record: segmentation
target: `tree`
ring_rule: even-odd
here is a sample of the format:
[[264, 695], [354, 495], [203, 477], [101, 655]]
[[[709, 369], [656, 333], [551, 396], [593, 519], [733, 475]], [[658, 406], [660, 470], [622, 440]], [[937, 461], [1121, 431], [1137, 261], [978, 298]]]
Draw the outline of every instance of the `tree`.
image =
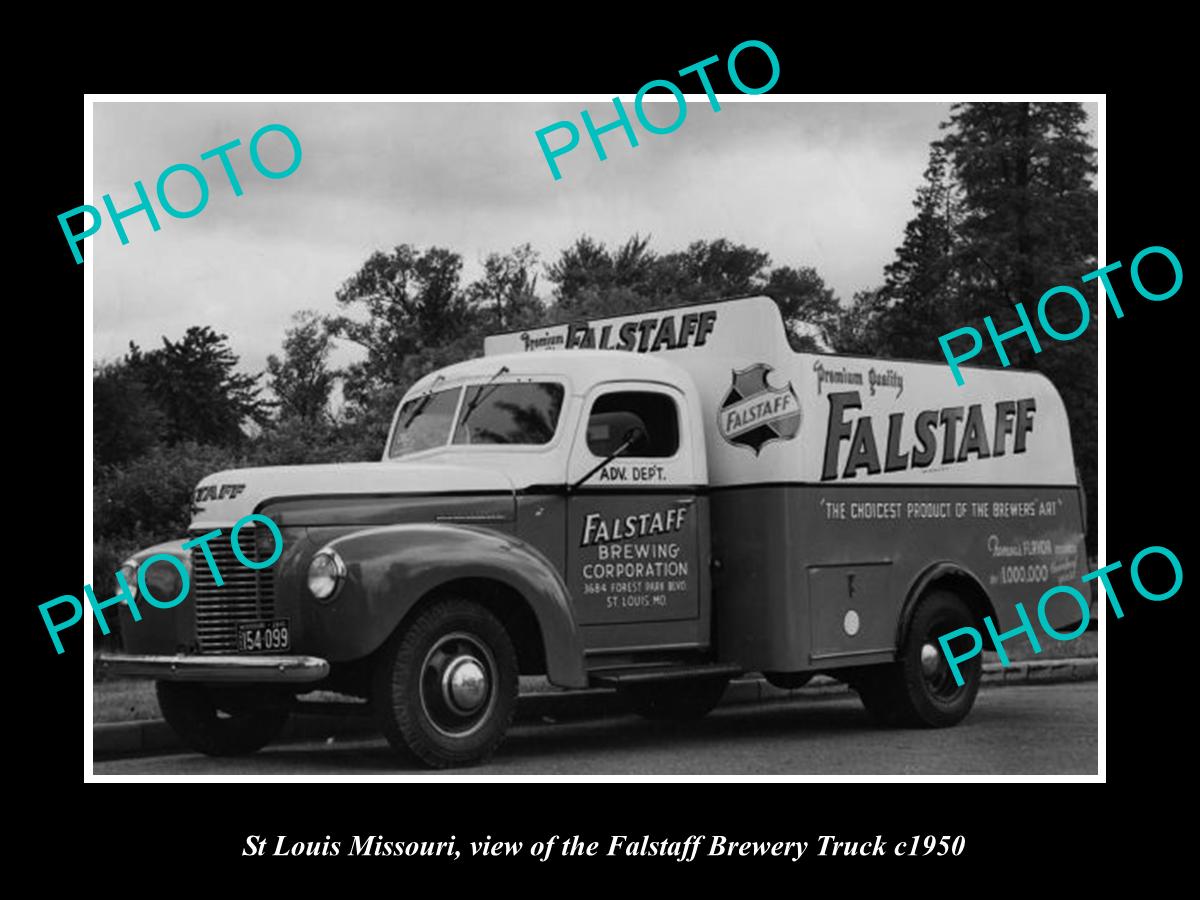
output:
[[721, 238], [712, 241], [694, 241], [683, 251], [665, 255], [657, 261], [652, 278], [653, 291], [665, 302], [674, 305], [748, 295], [759, 292], [763, 285], [762, 273], [770, 261], [769, 255], [762, 251]]
[[[954, 106], [949, 132], [940, 143], [952, 165], [961, 196], [961, 221], [957, 222], [956, 268], [965, 314], [974, 319], [991, 313], [1001, 333], [1021, 324], [1012, 307], [1020, 301], [1034, 319], [1034, 309], [1043, 292], [1059, 284], [1076, 284], [1089, 300], [1089, 321], [1096, 323], [1097, 312], [1095, 284], [1080, 285], [1080, 276], [1096, 268], [1098, 251], [1097, 231], [1096, 152], [1087, 138], [1085, 110], [1078, 103], [979, 103]], [[1095, 323], [1069, 344], [1045, 342], [1039, 355], [1023, 340], [1008, 341], [1006, 349], [1013, 364], [1034, 367], [1046, 373], [1063, 396], [1071, 426], [1076, 461], [1089, 496], [1089, 541], [1093, 547], [1096, 524], [1098, 333]], [[1049, 324], [1061, 333], [1073, 331], [1080, 321], [1077, 305], [1059, 300], [1048, 308]]]
[[93, 517], [94, 549], [92, 583], [98, 596], [109, 597], [117, 592], [113, 574], [128, 554], [165, 540], [185, 536], [191, 519], [191, 504], [196, 486], [204, 477], [221, 470], [236, 467], [245, 463], [239, 452], [231, 448], [183, 442], [174, 445], [160, 444], [122, 464], [98, 469], [93, 486]]
[[626, 288], [635, 288], [646, 283], [651, 276], [658, 261], [657, 255], [649, 249], [650, 235], [643, 237], [636, 233], [612, 253], [613, 282], [616, 286]]
[[555, 283], [553, 317], [559, 321], [618, 316], [652, 308], [669, 307], [755, 294], [767, 294], [779, 305], [788, 335], [795, 349], [817, 349], [838, 322], [840, 305], [814, 268], [783, 266], [772, 270], [768, 253], [722, 238], [710, 241], [694, 241], [686, 249], [659, 256], [649, 249], [649, 239], [636, 234], [614, 251], [584, 235], [561, 253], [557, 261], [547, 267], [548, 278]]
[[279, 419], [283, 421], [294, 419], [309, 423], [323, 422], [328, 416], [327, 407], [336, 376], [326, 363], [333, 344], [324, 318], [311, 311], [301, 311], [293, 316], [294, 325], [287, 330], [283, 344], [283, 358], [271, 355], [267, 359], [268, 384], [277, 399]]
[[98, 365], [93, 373], [93, 437], [94, 459], [99, 466], [120, 465], [143, 455], [160, 443], [166, 433], [166, 417], [145, 386], [135, 375], [124, 360]]
[[177, 343], [163, 336], [162, 347], [145, 353], [132, 341], [125, 362], [131, 375], [145, 387], [166, 418], [165, 439], [172, 444], [187, 441], [225, 445], [239, 444], [244, 437], [242, 426], [247, 420], [262, 425], [268, 421], [269, 403], [259, 398], [260, 388], [256, 384], [261, 376], [235, 372], [240, 359], [227, 344], [227, 335], [216, 333], [210, 326], [191, 326]]
[[828, 349], [836, 329], [842, 310], [832, 289], [828, 288], [813, 267], [795, 268], [784, 266], [772, 270], [760, 290], [775, 301], [781, 312], [790, 343], [797, 350], [819, 350]]
[[978, 299], [1010, 305], [1036, 298], [1061, 278], [1077, 279], [1084, 272], [1078, 266], [1096, 260], [1097, 199], [1093, 177], [1096, 171], [1096, 153], [1086, 137], [1086, 114], [1079, 103], [978, 103], [953, 106], [948, 133], [939, 146], [951, 162], [962, 199], [962, 216], [956, 227], [960, 241], [958, 257], [960, 273]]
[[887, 331], [890, 308], [894, 304], [886, 287], [881, 286], [874, 289], [858, 291], [853, 297], [851, 303], [841, 310], [830, 331], [829, 343], [835, 352], [868, 356], [879, 355], [889, 344]]
[[[1095, 269], [1097, 256], [1096, 152], [1087, 138], [1085, 110], [1078, 103], [972, 103], [953, 106], [944, 137], [933, 144], [924, 183], [917, 193], [915, 217], [909, 223], [895, 261], [886, 268], [885, 303], [873, 299], [852, 312], [862, 320], [843, 329], [843, 338], [871, 322], [876, 353], [942, 360], [938, 336], [969, 323], [981, 328], [982, 317], [990, 315], [1001, 334], [1021, 324], [1013, 306], [1020, 302], [1033, 320], [1040, 295], [1053, 286], [1073, 283], [1089, 299], [1091, 323], [1097, 315], [1095, 285], [1079, 285], [1081, 275]], [[1076, 459], [1090, 500], [1089, 542], [1095, 538], [1097, 426], [1097, 330], [1094, 324], [1072, 343], [1044, 344], [1039, 354], [1021, 337], [1004, 343], [1012, 365], [1038, 368], [1050, 377], [1064, 398], [1070, 420]], [[1049, 307], [1048, 321], [1060, 332], [1074, 331], [1081, 315], [1074, 303], [1059, 301]]]
[[951, 316], [961, 320], [965, 313], [955, 268], [955, 224], [957, 217], [956, 197], [945, 149], [939, 142], [931, 147], [930, 160], [913, 204], [917, 212], [906, 226], [903, 244], [896, 250], [896, 259], [886, 267], [884, 291], [890, 302], [885, 305], [876, 302], [872, 309], [879, 317], [879, 336], [886, 340], [886, 352], [898, 357], [929, 357], [930, 335], [945, 333], [936, 329]]
[[484, 261], [484, 275], [470, 286], [468, 293], [486, 329], [490, 331], [506, 331], [536, 325], [545, 318], [545, 306], [536, 294], [538, 255], [527, 242], [506, 254], [491, 253]]
[[653, 301], [654, 292], [650, 285], [659, 259], [648, 248], [649, 238], [635, 234], [614, 252], [585, 234], [560, 253], [558, 260], [546, 267], [547, 277], [554, 285], [554, 316], [560, 320], [595, 317], [595, 308], [620, 311], [604, 313], [613, 315], [645, 308]]
[[476, 310], [460, 286], [461, 256], [438, 246], [424, 251], [403, 243], [388, 254], [374, 252], [355, 275], [345, 282], [334, 297], [339, 306], [360, 316], [340, 315], [329, 319], [329, 333], [359, 345], [367, 352], [365, 359], [348, 367], [343, 388], [347, 401], [359, 410], [377, 409], [379, 396], [406, 387], [405, 360], [412, 355], [433, 348], [458, 348], [450, 353], [463, 359], [478, 341]]
[[[895, 260], [885, 269], [886, 289], [894, 304], [887, 331], [890, 353], [923, 358], [940, 358], [936, 335], [991, 314], [1001, 331], [1020, 322], [1011, 308], [1017, 303], [1034, 303], [1044, 290], [1067, 279], [1076, 280], [1096, 257], [1095, 151], [1087, 141], [1085, 112], [1078, 103], [976, 103], [954, 105], [944, 137], [932, 145], [925, 179], [914, 202], [917, 213], [907, 226]], [[1035, 362], [1031, 348], [1005, 345], [1014, 363], [1027, 365]]]

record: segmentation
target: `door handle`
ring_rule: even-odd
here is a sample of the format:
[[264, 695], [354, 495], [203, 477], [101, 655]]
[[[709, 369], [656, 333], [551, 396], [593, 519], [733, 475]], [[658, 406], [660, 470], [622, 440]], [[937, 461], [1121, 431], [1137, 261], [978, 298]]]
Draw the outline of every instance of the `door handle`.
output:
[[685, 497], [674, 501], [675, 505], [680, 506], [689, 506], [693, 504], [696, 498], [692, 497]]

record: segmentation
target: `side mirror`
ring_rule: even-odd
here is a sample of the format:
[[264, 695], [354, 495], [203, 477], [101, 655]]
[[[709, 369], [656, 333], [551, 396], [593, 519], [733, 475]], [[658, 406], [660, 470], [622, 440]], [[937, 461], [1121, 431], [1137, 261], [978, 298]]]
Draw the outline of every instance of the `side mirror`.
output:
[[639, 441], [647, 435], [644, 429], [635, 425], [628, 429], [625, 433], [619, 446], [614, 452], [613, 458], [625, 454]]

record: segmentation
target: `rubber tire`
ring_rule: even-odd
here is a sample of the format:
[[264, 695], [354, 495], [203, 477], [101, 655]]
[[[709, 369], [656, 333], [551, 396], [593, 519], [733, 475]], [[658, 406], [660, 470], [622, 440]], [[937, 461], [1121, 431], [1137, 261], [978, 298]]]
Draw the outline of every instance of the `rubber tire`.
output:
[[[495, 615], [478, 603], [457, 597], [437, 601], [424, 610], [406, 627], [396, 632], [383, 647], [375, 668], [372, 697], [375, 714], [381, 731], [393, 748], [403, 756], [432, 768], [444, 768], [476, 765], [488, 759], [502, 743], [515, 712], [519, 687], [519, 672], [516, 652], [507, 630]], [[497, 666], [495, 703], [483, 726], [466, 738], [456, 738], [441, 734], [430, 722], [420, 698], [420, 669], [427, 654], [439, 638], [455, 632], [466, 632], [487, 646]]]
[[[218, 705], [209, 686], [198, 683], [157, 681], [156, 690], [159, 707], [166, 722], [190, 749], [213, 757], [222, 757], [248, 755], [260, 749], [279, 735], [288, 719], [289, 711], [285, 706], [265, 705], [255, 709], [252, 700], [226, 717], [218, 717]], [[246, 699], [252, 698], [251, 689], [247, 689]], [[227, 695], [233, 692], [225, 688]]]
[[980, 654], [960, 664], [964, 685], [950, 698], [937, 697], [930, 689], [922, 670], [920, 655], [922, 644], [930, 642], [941, 651], [937, 638], [958, 628], [976, 626], [976, 619], [963, 599], [951, 591], [935, 589], [923, 596], [912, 612], [904, 643], [894, 663], [862, 670], [851, 682], [871, 716], [883, 725], [905, 727], [948, 727], [959, 723], [973, 707], [982, 679], [982, 660]]
[[763, 675], [767, 682], [777, 688], [785, 690], [792, 690], [801, 688], [808, 684], [816, 673], [810, 672], [764, 672]]
[[702, 718], [718, 705], [728, 685], [729, 678], [704, 678], [670, 682], [651, 683], [622, 689], [632, 709], [639, 715], [650, 720], [663, 721], [686, 721]]

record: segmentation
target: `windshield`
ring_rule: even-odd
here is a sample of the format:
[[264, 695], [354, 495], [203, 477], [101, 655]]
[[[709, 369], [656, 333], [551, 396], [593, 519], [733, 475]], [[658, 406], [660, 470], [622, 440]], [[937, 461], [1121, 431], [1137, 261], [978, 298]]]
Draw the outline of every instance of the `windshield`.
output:
[[[541, 445], [552, 440], [556, 431], [564, 395], [563, 385], [555, 383], [497, 383], [468, 384], [453, 432], [452, 443], [456, 445]], [[400, 409], [388, 456], [394, 458], [445, 445], [451, 442], [451, 427], [463, 388], [456, 387], [422, 394], [407, 400]]]
[[389, 448], [389, 457], [393, 458], [446, 444], [462, 387], [457, 387], [416, 396], [402, 405], [398, 415], [396, 429]]
[[553, 437], [556, 429], [564, 393], [563, 386], [555, 383], [497, 383], [488, 385], [470, 387], [453, 438], [454, 444], [516, 444], [535, 445], [548, 443]]

